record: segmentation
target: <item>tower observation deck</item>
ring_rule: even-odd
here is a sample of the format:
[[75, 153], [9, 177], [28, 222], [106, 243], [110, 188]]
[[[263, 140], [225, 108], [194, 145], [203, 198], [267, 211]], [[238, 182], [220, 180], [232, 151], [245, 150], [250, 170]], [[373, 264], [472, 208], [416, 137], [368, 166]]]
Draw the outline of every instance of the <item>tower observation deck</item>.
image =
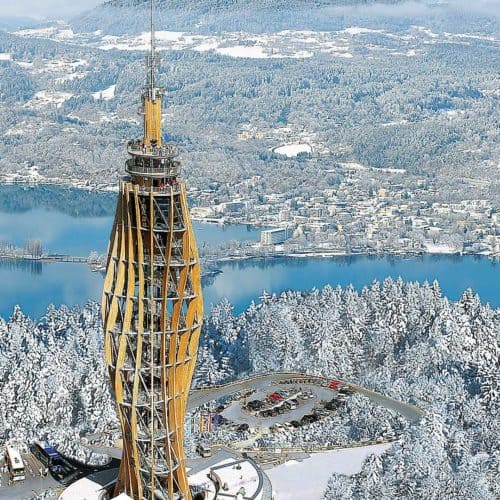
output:
[[102, 300], [102, 317], [105, 335], [105, 357], [116, 401], [123, 439], [123, 453], [116, 493], [126, 493], [134, 499], [191, 499], [186, 470], [183, 445], [185, 412], [194, 369], [203, 314], [199, 258], [189, 213], [185, 185], [182, 179], [177, 147], [172, 144], [164, 144], [162, 137], [162, 101], [165, 91], [155, 85], [159, 60], [155, 52], [154, 6], [151, 0], [151, 51], [147, 58], [147, 79], [141, 95], [144, 133], [142, 138], [128, 141], [127, 148], [129, 158], [124, 166], [128, 176], [121, 181], [115, 218], [111, 234]]

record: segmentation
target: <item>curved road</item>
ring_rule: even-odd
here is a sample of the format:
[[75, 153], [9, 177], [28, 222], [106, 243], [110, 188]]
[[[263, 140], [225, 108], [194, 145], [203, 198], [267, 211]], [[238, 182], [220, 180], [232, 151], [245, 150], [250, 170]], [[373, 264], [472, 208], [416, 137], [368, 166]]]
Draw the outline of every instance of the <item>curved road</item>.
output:
[[[335, 389], [329, 389], [329, 384], [332, 378], [294, 373], [279, 372], [260, 375], [222, 385], [192, 390], [190, 396], [188, 403], [188, 409], [191, 410], [211, 401], [235, 394], [240, 391], [248, 391], [266, 387], [270, 385], [291, 380], [296, 381], [299, 383], [317, 385], [336, 393]], [[425, 412], [421, 409], [411, 404], [399, 401], [371, 390], [338, 379], [334, 379], [340, 381], [344, 385], [361, 394], [367, 397], [374, 403], [399, 413], [409, 421], [413, 422], [417, 422], [421, 419]]]

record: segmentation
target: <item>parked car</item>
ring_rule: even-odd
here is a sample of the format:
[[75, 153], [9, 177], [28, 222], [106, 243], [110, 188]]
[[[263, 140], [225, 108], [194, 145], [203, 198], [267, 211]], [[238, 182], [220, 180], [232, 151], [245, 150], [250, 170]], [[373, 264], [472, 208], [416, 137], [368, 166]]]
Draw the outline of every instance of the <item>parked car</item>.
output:
[[314, 409], [313, 414], [319, 416], [327, 416], [328, 414], [329, 413], [325, 410], [323, 409]]
[[269, 395], [269, 399], [274, 402], [280, 402], [284, 400], [283, 396], [275, 392]]
[[259, 400], [253, 400], [249, 402], [248, 402], [246, 406], [249, 410], [258, 410], [264, 407], [264, 402]]
[[342, 383], [340, 381], [336, 380], [331, 380], [328, 386], [330, 389], [337, 390], [341, 387]]
[[348, 396], [353, 395], [355, 391], [350, 388], [346, 386], [343, 386], [338, 389], [338, 393], [341, 394]]
[[206, 458], [210, 457], [213, 454], [209, 445], [205, 443], [199, 443], [196, 448], [197, 453], [201, 456], [201, 457]]
[[304, 424], [309, 424], [315, 422], [319, 420], [319, 417], [316, 415], [311, 414], [307, 414], [302, 417], [301, 422], [304, 426]]
[[329, 411], [334, 411], [339, 408], [340, 404], [340, 402], [336, 400], [331, 400], [333, 401], [329, 401], [324, 404], [324, 408]]

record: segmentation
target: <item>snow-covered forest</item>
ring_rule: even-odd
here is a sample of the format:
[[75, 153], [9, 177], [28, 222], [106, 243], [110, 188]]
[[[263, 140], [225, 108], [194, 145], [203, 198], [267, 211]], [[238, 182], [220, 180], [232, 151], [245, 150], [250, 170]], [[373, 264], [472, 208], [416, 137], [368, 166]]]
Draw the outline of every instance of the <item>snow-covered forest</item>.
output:
[[98, 306], [90, 304], [81, 309], [74, 309], [49, 307], [44, 319], [37, 325], [17, 308], [7, 322], [0, 320], [0, 442], [11, 441], [26, 443], [46, 437], [75, 458], [84, 458], [83, 451], [74, 445], [81, 436], [94, 432], [99, 432], [117, 425], [113, 399], [108, 386], [103, 357], [103, 337]]
[[[231, 377], [236, 375], [243, 360], [228, 366], [233, 350], [248, 363], [247, 371], [295, 370], [341, 377], [398, 399], [415, 404], [426, 410], [426, 416], [419, 425], [411, 427], [382, 458], [371, 457], [360, 474], [349, 478], [341, 476], [333, 477], [325, 498], [498, 498], [500, 494], [498, 478], [500, 470], [500, 372], [499, 367], [500, 311], [483, 304], [469, 289], [456, 303], [442, 296], [438, 283], [420, 285], [387, 279], [383, 284], [375, 283], [358, 294], [355, 290], [326, 287], [309, 293], [285, 292], [279, 297], [268, 297], [261, 306], [251, 306], [245, 315], [231, 319], [229, 304], [221, 304], [207, 324], [199, 373], [208, 381], [218, 381], [229, 368]], [[324, 440], [325, 423], [318, 426], [317, 440]], [[365, 416], [368, 425], [378, 432], [377, 425]], [[221, 353], [218, 364], [214, 361], [217, 351]]]
[[[308, 293], [284, 292], [280, 297], [268, 296], [239, 316], [234, 316], [229, 302], [220, 303], [206, 321], [200, 346], [195, 385], [218, 383], [260, 372], [285, 370], [334, 375], [417, 405], [426, 410], [426, 416], [418, 426], [399, 425], [401, 439], [381, 458], [369, 458], [362, 472], [351, 478], [333, 476], [325, 498], [393, 498], [397, 496], [425, 498], [495, 498], [500, 494], [497, 478], [500, 464], [500, 424], [497, 417], [500, 405], [499, 376], [500, 312], [484, 304], [468, 289], [457, 303], [443, 297], [438, 284], [407, 283], [388, 279], [360, 291], [328, 287]], [[90, 304], [81, 309], [49, 308], [44, 319], [36, 324], [17, 309], [9, 320], [0, 322], [0, 441], [15, 439], [27, 441], [46, 435], [64, 449], [72, 450], [70, 444], [80, 436], [117, 426], [102, 355], [102, 336], [98, 306]], [[299, 437], [301, 442], [310, 442], [315, 431], [322, 440], [329, 423], [317, 423]], [[366, 424], [381, 417], [371, 405], [365, 405], [368, 416], [362, 417]], [[355, 403], [345, 414], [359, 419], [361, 404]], [[357, 425], [357, 438], [366, 438]], [[381, 429], [373, 425], [375, 435]]]
[[[194, 34], [198, 13], [177, 2], [187, 22], [177, 25], [169, 12], [157, 23], [163, 34], [158, 36], [163, 61], [158, 78], [167, 89], [168, 118], [165, 129], [188, 161], [183, 162], [183, 174], [192, 188], [203, 190], [212, 183], [222, 184], [214, 197], [220, 202], [249, 195], [244, 179], [261, 175], [258, 195], [317, 193], [336, 185], [344, 178], [343, 163], [357, 163], [371, 169], [369, 174], [387, 176], [383, 169], [405, 170], [401, 181], [411, 193], [422, 178], [432, 187], [431, 201], [477, 199], [498, 200], [497, 176], [498, 134], [491, 125], [497, 104], [497, 34], [494, 23], [483, 16], [442, 14], [406, 19], [393, 16], [369, 19], [326, 15], [323, 10], [310, 8], [289, 11], [284, 1], [274, 15], [282, 29], [298, 32], [262, 34], [258, 28], [271, 18], [249, 1], [257, 21], [245, 27], [218, 19], [201, 23], [208, 34]], [[71, 24], [12, 33], [0, 32], [0, 162], [2, 174], [35, 180], [58, 179], [75, 185], [114, 186], [123, 173], [124, 142], [140, 135], [141, 122], [136, 117], [138, 93], [144, 82], [142, 35], [133, 36], [135, 23], [147, 24], [148, 16], [143, 10], [131, 15], [130, 9], [107, 5], [82, 16]], [[305, 143], [313, 147], [313, 154], [287, 158], [274, 152], [280, 145]], [[248, 21], [239, 1], [230, 12], [235, 20]], [[320, 23], [307, 23], [308, 13]], [[244, 57], [257, 52], [258, 58]]]

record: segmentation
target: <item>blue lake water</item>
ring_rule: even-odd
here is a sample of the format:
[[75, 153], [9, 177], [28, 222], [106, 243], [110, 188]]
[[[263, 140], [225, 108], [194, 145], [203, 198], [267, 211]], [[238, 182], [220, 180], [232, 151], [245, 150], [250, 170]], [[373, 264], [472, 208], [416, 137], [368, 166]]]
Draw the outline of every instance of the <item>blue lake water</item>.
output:
[[[37, 239], [43, 242], [44, 250], [50, 253], [59, 253], [77, 256], [87, 256], [92, 251], [105, 254], [113, 221], [113, 216], [93, 217], [73, 217], [69, 215], [45, 209], [35, 209], [22, 213], [5, 213], [0, 211], [0, 242], [9, 242], [17, 246], [24, 247], [27, 241]], [[219, 242], [234, 240], [258, 240], [260, 236], [260, 230], [244, 225], [229, 225], [206, 224], [195, 222], [194, 226], [199, 247], [205, 244], [213, 244]]]
[[[203, 288], [207, 312], [225, 296], [229, 299], [237, 312], [243, 311], [253, 300], [257, 301], [262, 292], [277, 293], [288, 289], [309, 290], [314, 287], [320, 288], [326, 284], [345, 286], [352, 283], [358, 290], [376, 280], [382, 280], [389, 276], [422, 282], [438, 280], [445, 295], [456, 300], [468, 286], [479, 294], [482, 300], [500, 308], [500, 265], [483, 257], [435, 256], [427, 255], [408, 259], [387, 256], [375, 257], [361, 256], [326, 259], [307, 258], [295, 259], [284, 258], [227, 263], [221, 266], [223, 272]], [[0, 265], [0, 316], [8, 317], [17, 303], [26, 313], [35, 318], [41, 317], [49, 303], [73, 305], [82, 304], [91, 299], [99, 301], [102, 287], [102, 274], [92, 272], [86, 265], [65, 263], [49, 264], [15, 263], [3, 260]], [[111, 210], [113, 202], [99, 216], [86, 214], [93, 211], [85, 209], [85, 203], [92, 204], [92, 196], [81, 206], [83, 215], [76, 216], [73, 211], [52, 210], [46, 206], [31, 206], [19, 213], [7, 206], [0, 186], [0, 241], [8, 241], [22, 246], [29, 239], [41, 239], [49, 252], [86, 256], [93, 250], [105, 253], [112, 221]], [[258, 240], [261, 231], [244, 226], [223, 226], [195, 223], [198, 245], [233, 240]]]

